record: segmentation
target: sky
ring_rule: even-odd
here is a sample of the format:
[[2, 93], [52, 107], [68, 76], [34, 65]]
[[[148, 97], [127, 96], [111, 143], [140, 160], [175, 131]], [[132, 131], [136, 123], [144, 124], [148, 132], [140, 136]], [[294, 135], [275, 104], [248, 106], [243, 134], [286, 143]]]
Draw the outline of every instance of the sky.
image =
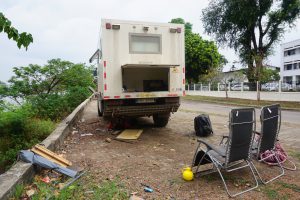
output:
[[[205, 39], [213, 40], [213, 38], [205, 34], [201, 18], [201, 10], [208, 6], [210, 0], [191, 0], [187, 1], [179, 0], [107, 0], [87, 0], [83, 1], [67, 0], [1, 0], [0, 5], [0, 12], [3, 12], [5, 16], [11, 20], [13, 26], [17, 28], [20, 32], [28, 32], [32, 34], [34, 41], [29, 47], [27, 51], [23, 48], [20, 51], [14, 41], [8, 39], [5, 33], [0, 33], [0, 81], [7, 81], [13, 74], [13, 67], [25, 66], [29, 64], [46, 64], [47, 60], [55, 58], [59, 58], [77, 63], [88, 63], [88, 60], [97, 48], [97, 44], [101, 18], [107, 18], [129, 20], [159, 22], [168, 22], [173, 18], [180, 17], [193, 24], [193, 31], [198, 33]], [[300, 20], [298, 20], [295, 27], [284, 35], [281, 43], [295, 40], [300, 38]], [[269, 58], [268, 64], [280, 66], [280, 45], [278, 44], [274, 49], [274, 55]], [[219, 48], [220, 52], [231, 62], [239, 59], [232, 49], [224, 48]]]

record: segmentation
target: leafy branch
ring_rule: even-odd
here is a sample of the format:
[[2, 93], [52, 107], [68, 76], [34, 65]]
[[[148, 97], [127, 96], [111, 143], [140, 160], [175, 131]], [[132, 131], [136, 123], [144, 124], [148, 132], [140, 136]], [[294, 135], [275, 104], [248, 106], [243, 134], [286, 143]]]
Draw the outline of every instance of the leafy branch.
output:
[[23, 47], [22, 46], [27, 50], [29, 45], [33, 42], [33, 38], [31, 34], [26, 32], [19, 33], [19, 32], [16, 28], [11, 25], [11, 21], [5, 17], [3, 13], [1, 11], [0, 13], [0, 33], [3, 32], [7, 34], [8, 39], [13, 40], [16, 42], [19, 49]]

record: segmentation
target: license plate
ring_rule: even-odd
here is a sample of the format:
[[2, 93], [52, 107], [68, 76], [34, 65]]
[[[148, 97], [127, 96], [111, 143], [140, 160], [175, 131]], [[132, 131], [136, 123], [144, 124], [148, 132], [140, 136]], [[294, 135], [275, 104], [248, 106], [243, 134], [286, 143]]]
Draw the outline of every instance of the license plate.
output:
[[152, 98], [149, 98], [145, 99], [138, 99], [137, 98], [136, 103], [154, 103], [155, 101], [156, 100]]

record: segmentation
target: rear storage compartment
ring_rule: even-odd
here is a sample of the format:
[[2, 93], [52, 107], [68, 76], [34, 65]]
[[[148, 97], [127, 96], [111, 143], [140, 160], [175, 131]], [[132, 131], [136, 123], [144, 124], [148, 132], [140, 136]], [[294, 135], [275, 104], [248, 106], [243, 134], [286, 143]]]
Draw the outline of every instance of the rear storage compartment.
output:
[[154, 92], [165, 91], [163, 92], [169, 91], [169, 74], [170, 68], [164, 67], [154, 67], [144, 66], [146, 67], [126, 68], [122, 68], [122, 84], [123, 92]]

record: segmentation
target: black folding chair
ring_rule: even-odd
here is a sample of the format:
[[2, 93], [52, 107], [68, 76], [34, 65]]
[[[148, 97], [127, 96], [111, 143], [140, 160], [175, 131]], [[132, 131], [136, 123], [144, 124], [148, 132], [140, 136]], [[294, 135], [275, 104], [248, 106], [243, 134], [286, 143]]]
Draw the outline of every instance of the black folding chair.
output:
[[[275, 176], [269, 180], [264, 180], [261, 176], [256, 167], [254, 165], [254, 168], [258, 175], [261, 181], [265, 184], [270, 182], [284, 175], [284, 167], [283, 167], [275, 150], [275, 146], [277, 141], [278, 141], [278, 135], [280, 130], [281, 122], [281, 111], [280, 106], [281, 105], [277, 104], [276, 105], [272, 105], [263, 107], [261, 110], [261, 114], [260, 118], [261, 124], [261, 131], [256, 133], [258, 137], [258, 139], [253, 142], [252, 152], [253, 156], [257, 161], [262, 162], [271, 157], [275, 158], [277, 165], [280, 169], [280, 174], [276, 176]], [[271, 152], [270, 153], [267, 157], [261, 158], [261, 154], [267, 151]], [[296, 166], [294, 164], [294, 168], [290, 170], [295, 170]]]
[[[229, 116], [229, 136], [224, 136], [219, 146], [215, 146], [210, 144], [198, 138], [199, 143], [194, 156], [193, 160], [192, 167], [196, 167], [195, 174], [203, 175], [217, 171], [222, 179], [226, 191], [230, 197], [236, 196], [252, 190], [258, 187], [258, 182], [254, 173], [253, 166], [251, 159], [251, 149], [254, 133], [256, 123], [255, 118], [255, 110], [252, 108], [245, 108], [241, 109], [232, 109]], [[250, 168], [252, 175], [257, 185], [237, 193], [233, 194], [230, 193], [221, 171], [221, 170], [225, 170], [226, 172], [230, 172], [241, 169], [246, 167]], [[209, 164], [207, 163], [213, 163], [213, 168], [206, 170], [199, 170], [201, 165]], [[201, 148], [201, 144], [205, 145], [206, 149]], [[226, 143], [223, 139], [227, 139]], [[240, 164], [245, 163], [242, 165]]]

